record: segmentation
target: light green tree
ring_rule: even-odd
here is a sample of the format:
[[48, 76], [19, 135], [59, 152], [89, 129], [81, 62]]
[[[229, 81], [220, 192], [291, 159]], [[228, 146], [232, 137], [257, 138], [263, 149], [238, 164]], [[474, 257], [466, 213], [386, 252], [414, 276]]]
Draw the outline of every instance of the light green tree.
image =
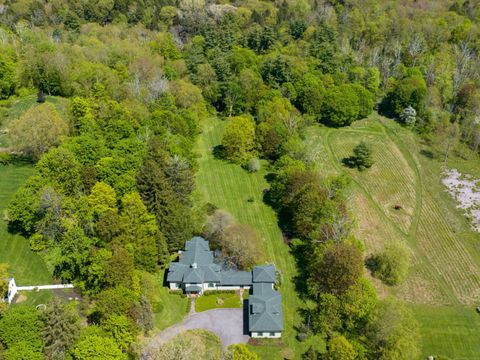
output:
[[71, 355], [74, 360], [124, 360], [128, 359], [127, 355], [122, 352], [113, 338], [104, 336], [94, 335], [90, 335], [85, 337], [76, 344], [71, 351]]
[[330, 360], [354, 360], [356, 356], [356, 353], [353, 347], [347, 339], [343, 336], [340, 335], [335, 337], [329, 342], [328, 346], [327, 359]]
[[225, 157], [230, 160], [236, 162], [242, 162], [251, 158], [255, 147], [255, 124], [252, 118], [248, 116], [238, 116], [232, 118], [226, 126], [222, 141]]
[[109, 185], [103, 182], [97, 182], [93, 187], [89, 196], [88, 199], [89, 204], [92, 208], [95, 213], [100, 216], [106, 212], [109, 211], [117, 212], [116, 199], [116, 194], [114, 189]]
[[243, 344], [233, 344], [228, 347], [225, 357], [226, 360], [260, 360], [260, 357], [255, 353], [247, 348], [247, 346]]
[[52, 104], [48, 103], [44, 103], [31, 108], [21, 115], [18, 119], [14, 120], [9, 129], [9, 133], [12, 140], [13, 145], [16, 150], [31, 156], [37, 159], [52, 147], [60, 144], [62, 137], [68, 134], [68, 127], [67, 123], [60, 115]]

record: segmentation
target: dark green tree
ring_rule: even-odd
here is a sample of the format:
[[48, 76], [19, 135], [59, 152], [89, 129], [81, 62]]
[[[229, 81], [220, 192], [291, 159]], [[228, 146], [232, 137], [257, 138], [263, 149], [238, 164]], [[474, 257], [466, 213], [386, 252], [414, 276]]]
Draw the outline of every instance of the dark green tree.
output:
[[374, 163], [372, 155], [372, 150], [370, 146], [366, 143], [362, 141], [353, 149], [353, 161], [355, 166], [361, 171], [371, 167]]
[[44, 353], [47, 359], [58, 360], [64, 360], [69, 350], [75, 342], [80, 332], [79, 320], [78, 316], [71, 307], [69, 308], [56, 297], [47, 305], [44, 315], [44, 326], [43, 335], [45, 344]]
[[330, 293], [338, 296], [346, 292], [350, 287], [356, 283], [363, 273], [363, 258], [362, 254], [358, 248], [352, 245], [340, 243], [326, 247], [328, 248], [324, 251], [315, 250], [312, 261], [309, 264], [309, 272], [308, 285], [310, 294], [315, 297], [322, 293]]

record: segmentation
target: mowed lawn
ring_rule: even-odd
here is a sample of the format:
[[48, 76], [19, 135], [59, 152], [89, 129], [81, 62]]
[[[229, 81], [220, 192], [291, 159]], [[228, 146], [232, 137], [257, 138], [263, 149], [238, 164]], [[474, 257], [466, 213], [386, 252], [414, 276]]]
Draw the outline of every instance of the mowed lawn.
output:
[[189, 300], [183, 295], [170, 293], [168, 289], [163, 282], [164, 278], [164, 271], [160, 271], [155, 275], [154, 288], [154, 299], [152, 303], [152, 307], [154, 315], [154, 320], [155, 326], [158, 331], [162, 330], [181, 321], [187, 313]]
[[[331, 129], [316, 127], [309, 130], [309, 138], [313, 138], [329, 156], [319, 157], [318, 170], [333, 168], [330, 172], [348, 174], [353, 181], [351, 207], [357, 220], [356, 235], [365, 242], [368, 253], [380, 250], [389, 242], [402, 242], [409, 246], [412, 255], [410, 272], [406, 281], [398, 287], [387, 287], [375, 282], [381, 296], [392, 294], [407, 302], [413, 309], [420, 324], [423, 338], [423, 358], [429, 355], [443, 355], [455, 359], [478, 359], [480, 352], [480, 317], [474, 310], [480, 303], [480, 265], [479, 234], [473, 233], [466, 219], [446, 193], [440, 181], [441, 163], [434, 158], [429, 158], [427, 150], [409, 130], [402, 128], [393, 121], [374, 115], [370, 119], [357, 122], [350, 127]], [[352, 154], [352, 148], [362, 140], [372, 144], [375, 163], [371, 169], [362, 172], [344, 167], [341, 160]], [[469, 168], [480, 170], [480, 164], [477, 158], [469, 163]], [[449, 165], [454, 166], [458, 163], [453, 155]], [[398, 210], [393, 209], [398, 203], [402, 208]]]
[[[268, 260], [276, 265], [277, 269], [282, 273], [283, 280], [280, 290], [282, 295], [285, 329], [282, 339], [283, 343], [294, 350], [298, 359], [306, 349], [306, 344], [298, 342], [295, 338], [296, 334], [294, 327], [302, 321], [298, 310], [304, 305], [297, 295], [293, 281], [296, 271], [295, 261], [283, 239], [282, 234], [277, 224], [277, 218], [275, 212], [263, 202], [263, 190], [269, 187], [265, 177], [266, 173], [265, 168], [256, 173], [249, 173], [236, 164], [229, 163], [223, 160], [214, 158], [212, 154], [214, 147], [220, 145], [225, 121], [213, 118], [205, 121], [203, 133], [198, 143], [197, 150], [200, 156], [199, 161], [199, 169], [197, 177], [197, 186], [204, 200], [230, 212], [239, 223], [247, 224], [253, 227], [262, 239]], [[276, 359], [280, 347], [267, 347], [257, 348], [263, 359]]]
[[217, 293], [215, 292], [211, 293], [205, 293], [195, 300], [195, 308], [197, 312], [200, 312], [212, 309], [219, 308], [241, 308], [242, 304], [238, 293]]
[[30, 250], [27, 240], [23, 237], [16, 234], [12, 234], [7, 231], [7, 224], [5, 220], [6, 210], [10, 200], [17, 188], [21, 186], [34, 171], [32, 166], [26, 165], [10, 165], [6, 166], [0, 165], [0, 212], [1, 216], [0, 227], [0, 263], [5, 263], [9, 264], [9, 272], [11, 276], [15, 277], [17, 285], [38, 285], [51, 283], [52, 279], [48, 270], [40, 256]]
[[453, 306], [455, 307], [441, 306], [410, 305], [410, 306], [420, 324], [423, 346], [423, 354], [425, 357], [431, 355], [446, 355], [453, 360], [475, 360], [480, 358], [480, 314], [476, 313], [475, 309], [462, 306]]

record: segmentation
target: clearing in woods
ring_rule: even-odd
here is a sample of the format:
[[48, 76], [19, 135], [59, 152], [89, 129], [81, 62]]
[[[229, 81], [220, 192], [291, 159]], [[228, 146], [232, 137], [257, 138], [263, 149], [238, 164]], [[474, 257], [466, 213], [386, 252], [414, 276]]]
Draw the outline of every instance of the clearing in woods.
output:
[[[306, 137], [311, 145], [311, 152], [321, 174], [348, 174], [353, 181], [351, 206], [357, 220], [356, 235], [365, 242], [368, 254], [381, 249], [389, 242], [403, 242], [408, 245], [412, 255], [412, 265], [407, 280], [399, 286], [391, 288], [381, 285], [378, 281], [374, 281], [381, 295], [393, 294], [410, 304], [421, 326], [423, 338], [423, 356], [439, 354], [454, 358], [477, 359], [480, 352], [478, 337], [480, 322], [474, 308], [480, 304], [480, 264], [479, 235], [472, 231], [468, 222], [446, 193], [440, 178], [441, 165], [410, 131], [401, 127], [393, 121], [376, 116], [357, 122], [350, 127], [335, 129], [316, 127], [309, 128]], [[362, 140], [372, 145], [375, 164], [372, 168], [362, 172], [343, 166], [342, 159], [351, 156], [353, 148]], [[450, 161], [456, 166], [462, 166], [461, 162], [452, 155]], [[472, 161], [466, 166], [472, 171]], [[463, 335], [452, 337], [454, 333]]]
[[[296, 333], [294, 326], [299, 324], [301, 320], [298, 310], [305, 305], [298, 297], [293, 280], [296, 273], [295, 259], [289, 250], [289, 246], [284, 243], [282, 234], [278, 226], [275, 211], [263, 203], [263, 190], [270, 186], [265, 179], [266, 170], [262, 169], [255, 173], [249, 173], [239, 166], [214, 157], [213, 153], [214, 147], [220, 145], [225, 122], [218, 119], [213, 118], [205, 121], [203, 132], [198, 143], [197, 150], [200, 156], [199, 161], [199, 169], [196, 180], [198, 189], [204, 201], [209, 202], [231, 213], [239, 223], [248, 224], [256, 230], [263, 241], [268, 260], [274, 263], [282, 275], [282, 283], [280, 288], [283, 304], [285, 330], [282, 337], [282, 344], [293, 349], [298, 357], [312, 345], [321, 349], [325, 348], [322, 339], [313, 338], [308, 341], [301, 343], [295, 339]], [[259, 354], [262, 359], [280, 359], [279, 351], [282, 350], [282, 346], [256, 346], [252, 349]]]

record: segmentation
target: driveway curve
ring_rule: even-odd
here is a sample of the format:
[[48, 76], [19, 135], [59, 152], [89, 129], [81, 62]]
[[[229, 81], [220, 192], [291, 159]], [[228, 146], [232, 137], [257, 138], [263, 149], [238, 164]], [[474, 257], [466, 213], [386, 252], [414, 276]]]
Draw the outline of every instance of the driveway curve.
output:
[[148, 359], [148, 352], [159, 347], [177, 335], [187, 330], [196, 329], [203, 329], [211, 332], [220, 337], [223, 347], [238, 343], [247, 343], [249, 339], [249, 335], [244, 335], [244, 318], [243, 309], [214, 309], [190, 315], [181, 322], [174, 325], [164, 330], [153, 338], [146, 347], [143, 352], [142, 359]]

